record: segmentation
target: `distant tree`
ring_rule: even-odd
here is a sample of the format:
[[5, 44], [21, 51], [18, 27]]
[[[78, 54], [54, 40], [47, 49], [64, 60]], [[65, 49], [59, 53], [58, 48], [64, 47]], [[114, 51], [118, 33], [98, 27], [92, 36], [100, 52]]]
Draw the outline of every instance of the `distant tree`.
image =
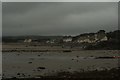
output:
[[110, 39], [113, 39], [120, 40], [120, 30], [115, 30], [117, 31], [107, 33], [107, 37]]

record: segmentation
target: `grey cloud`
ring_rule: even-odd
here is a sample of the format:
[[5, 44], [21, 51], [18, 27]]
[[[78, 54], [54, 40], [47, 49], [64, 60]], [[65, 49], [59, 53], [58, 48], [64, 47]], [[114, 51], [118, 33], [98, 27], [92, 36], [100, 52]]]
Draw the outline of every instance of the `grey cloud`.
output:
[[30, 3], [26, 2], [3, 2], [3, 4], [2, 5], [4, 14], [3, 15], [9, 14], [7, 15], [14, 14], [19, 14], [24, 13], [30, 10], [39, 4], [40, 3], [33, 3], [35, 2]]
[[91, 2], [85, 3], [80, 3], [82, 2], [74, 3], [76, 2], [68, 3], [70, 2], [64, 3], [52, 3], [46, 2], [48, 3], [42, 2], [38, 3], [3, 3], [3, 35], [73, 35], [85, 32], [94, 32], [100, 29], [104, 29], [108, 31], [117, 29], [117, 19], [118, 15], [117, 8], [117, 3], [89, 3]]

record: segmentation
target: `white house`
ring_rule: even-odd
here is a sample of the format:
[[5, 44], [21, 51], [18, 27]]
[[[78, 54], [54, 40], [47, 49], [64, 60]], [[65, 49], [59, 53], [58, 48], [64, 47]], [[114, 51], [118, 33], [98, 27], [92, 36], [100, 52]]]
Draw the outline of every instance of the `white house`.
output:
[[32, 42], [32, 39], [25, 39], [24, 42], [28, 42], [28, 43]]
[[107, 41], [108, 39], [106, 36], [102, 38], [101, 41]]
[[55, 40], [47, 40], [46, 43], [55, 43]]
[[65, 37], [67, 38], [63, 38], [63, 42], [71, 42], [72, 41], [72, 37]]

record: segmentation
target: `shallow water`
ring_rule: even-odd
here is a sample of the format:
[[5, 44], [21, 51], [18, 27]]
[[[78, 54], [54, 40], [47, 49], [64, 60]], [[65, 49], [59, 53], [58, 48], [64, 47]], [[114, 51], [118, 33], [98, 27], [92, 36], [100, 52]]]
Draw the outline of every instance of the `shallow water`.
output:
[[[3, 55], [3, 77], [8, 77], [6, 78], [13, 77], [36, 77], [40, 75], [51, 75], [56, 72], [59, 71], [78, 71], [83, 71], [83, 68], [85, 71], [90, 70], [96, 70], [94, 69], [102, 70], [106, 68], [109, 69], [113, 68], [118, 67], [118, 59], [95, 59], [95, 57], [104, 56], [119, 56], [118, 51], [108, 50], [107, 51], [103, 50], [97, 51], [99, 50], [94, 50], [96, 51], [82, 51], [64, 52], [30, 52], [32, 53], [28, 52], [4, 52]], [[45, 69], [36, 69], [39, 67], [45, 67]], [[26, 76], [21, 75], [17, 75], [17, 73], [22, 73]]]

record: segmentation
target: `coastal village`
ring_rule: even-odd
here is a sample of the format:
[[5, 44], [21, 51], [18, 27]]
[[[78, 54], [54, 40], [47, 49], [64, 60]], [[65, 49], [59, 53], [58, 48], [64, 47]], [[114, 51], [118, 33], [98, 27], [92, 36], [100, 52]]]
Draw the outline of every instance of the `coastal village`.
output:
[[[46, 43], [56, 43], [60, 42], [67, 43], [94, 43], [103, 41], [107, 41], [108, 39], [104, 30], [101, 30], [96, 33], [87, 33], [76, 36], [72, 37], [74, 36], [65, 36], [61, 38], [57, 39], [47, 39], [43, 41]], [[25, 43], [38, 42], [40, 41], [34, 39], [28, 38], [26, 40], [25, 38], [23, 42]], [[41, 42], [42, 42], [42, 41], [41, 40]]]
[[66, 36], [4, 36], [2, 39], [2, 43], [5, 45], [3, 46], [11, 44], [14, 45], [19, 45], [17, 44], [31, 46], [35, 47], [39, 46], [37, 47], [43, 46], [47, 46], [51, 48], [52, 47], [58, 46], [62, 48], [76, 48], [74, 49], [79, 48], [80, 50], [83, 49], [88, 50], [89, 48], [89, 50], [93, 49], [91, 50], [95, 49], [93, 50], [98, 49], [110, 49], [108, 50], [115, 49], [113, 50], [119, 49], [118, 44], [119, 44], [119, 40], [120, 30], [118, 30], [111, 32], [107, 32], [104, 30], [100, 30], [94, 33], [84, 33], [79, 35], [73, 36], [70, 35]]

